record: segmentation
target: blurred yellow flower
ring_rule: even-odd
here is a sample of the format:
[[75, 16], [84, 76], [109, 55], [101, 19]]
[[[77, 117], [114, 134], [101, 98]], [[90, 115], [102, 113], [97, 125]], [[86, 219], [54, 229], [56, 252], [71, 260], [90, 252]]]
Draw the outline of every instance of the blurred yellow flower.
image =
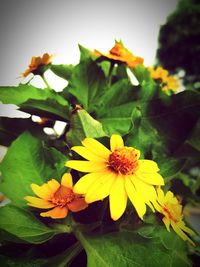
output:
[[66, 162], [66, 166], [82, 172], [88, 172], [90, 173], [85, 175], [74, 185], [74, 192], [81, 194], [85, 194], [85, 199], [88, 204], [105, 198], [109, 196], [111, 218], [115, 220], [119, 219], [123, 214], [127, 205], [127, 199], [129, 198], [136, 210], [141, 220], [146, 212], [146, 204], [150, 206], [154, 212], [154, 209], [150, 201], [155, 200], [156, 196], [154, 185], [163, 185], [164, 181], [162, 177], [158, 172], [159, 170], [157, 164], [151, 160], [139, 160], [140, 155], [140, 151], [132, 147], [125, 146], [122, 138], [118, 135], [112, 135], [110, 141], [110, 150], [93, 138], [85, 138], [82, 142], [83, 146], [75, 146], [71, 149], [89, 161], [77, 160], [70, 160]]
[[135, 68], [137, 65], [142, 64], [143, 64], [144, 60], [143, 58], [135, 56], [127, 49], [124, 46], [121, 42], [116, 42], [114, 47], [109, 51], [109, 54], [105, 54], [100, 52], [97, 50], [95, 50], [95, 54], [98, 56], [102, 56], [105, 58], [113, 61], [126, 63], [130, 68]]
[[183, 240], [187, 240], [188, 241], [193, 245], [195, 246], [194, 242], [191, 240], [187, 234], [191, 235], [195, 235], [194, 231], [193, 231], [185, 225], [184, 220], [183, 222], [182, 206], [179, 202], [178, 200], [171, 191], [168, 191], [165, 195], [164, 193], [159, 187], [157, 191], [158, 197], [157, 195], [157, 200], [154, 204], [155, 209], [164, 216], [163, 219], [162, 219], [168, 231], [170, 231], [170, 225], [171, 225], [173, 229]]
[[54, 56], [47, 54], [49, 53], [44, 53], [42, 57], [37, 57], [33, 56], [31, 60], [31, 64], [30, 62], [28, 69], [23, 73], [22, 74], [23, 77], [27, 77], [30, 73], [37, 74], [39, 70], [38, 70], [40, 66], [46, 65], [46, 66], [50, 64], [52, 61], [52, 57]]
[[169, 75], [169, 72], [165, 69], [159, 66], [154, 69], [155, 68], [149, 67], [147, 68], [149, 71], [152, 78], [152, 79], [160, 81], [162, 86], [162, 90], [165, 92], [168, 92], [168, 90], [172, 90], [172, 91], [176, 92], [179, 87], [180, 87], [180, 83], [178, 79], [174, 76], [173, 75]]
[[84, 209], [89, 205], [85, 201], [84, 197], [73, 192], [73, 186], [72, 177], [70, 173], [66, 173], [62, 176], [61, 185], [57, 180], [53, 179], [44, 184], [40, 186], [36, 184], [31, 184], [32, 191], [39, 197], [27, 196], [25, 198], [28, 202], [27, 204], [30, 206], [41, 209], [52, 209], [48, 211], [39, 214], [43, 217], [50, 217], [54, 219], [63, 218], [67, 216], [69, 210], [73, 212], [77, 212]]

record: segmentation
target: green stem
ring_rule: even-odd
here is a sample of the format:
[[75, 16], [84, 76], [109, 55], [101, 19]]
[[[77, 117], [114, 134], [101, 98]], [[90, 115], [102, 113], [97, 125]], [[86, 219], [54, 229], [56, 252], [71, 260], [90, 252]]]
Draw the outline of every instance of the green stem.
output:
[[108, 86], [110, 87], [112, 80], [112, 74], [114, 67], [115, 63], [113, 61], [112, 63], [111, 61], [108, 75], [107, 82]]
[[42, 76], [41, 76], [44, 82], [48, 89], [52, 89], [47, 80], [45, 77], [44, 73]]

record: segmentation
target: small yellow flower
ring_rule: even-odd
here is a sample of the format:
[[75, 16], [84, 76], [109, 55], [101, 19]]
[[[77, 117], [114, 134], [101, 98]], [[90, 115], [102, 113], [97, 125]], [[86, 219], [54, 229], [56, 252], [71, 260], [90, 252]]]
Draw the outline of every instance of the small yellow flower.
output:
[[70, 160], [66, 162], [66, 166], [76, 170], [90, 173], [83, 176], [74, 186], [74, 192], [81, 194], [85, 194], [85, 199], [87, 203], [91, 203], [95, 201], [101, 200], [109, 196], [110, 210], [112, 219], [115, 220], [119, 219], [125, 211], [127, 204], [127, 199], [129, 198], [141, 219], [146, 212], [146, 204], [150, 206], [154, 211], [154, 209], [150, 202], [156, 198], [156, 192], [153, 185], [163, 185], [164, 181], [160, 174], [158, 174], [159, 169], [156, 163], [151, 160], [139, 160], [140, 155], [140, 151], [132, 147], [125, 146], [122, 138], [118, 135], [112, 135], [110, 141], [110, 150], [93, 138], [87, 138], [82, 141], [83, 146], [75, 146], [71, 149], [89, 161], [77, 160]]
[[72, 175], [66, 172], [62, 177], [60, 185], [57, 180], [53, 179], [39, 187], [37, 184], [31, 184], [32, 191], [39, 197], [27, 196], [24, 198], [28, 201], [28, 205], [34, 207], [41, 209], [52, 209], [48, 211], [39, 214], [43, 217], [50, 217], [54, 219], [63, 218], [67, 216], [69, 210], [73, 212], [77, 212], [86, 208], [88, 205], [85, 200], [82, 196], [74, 193], [73, 188]]
[[31, 62], [27, 70], [26, 69], [24, 73], [22, 73], [23, 78], [24, 77], [27, 77], [30, 73], [37, 74], [38, 74], [39, 68], [40, 67], [46, 65], [46, 66], [50, 64], [52, 61], [52, 57], [54, 56], [47, 54], [49, 53], [44, 53], [42, 57], [37, 57], [33, 56], [31, 60]]
[[105, 54], [100, 52], [96, 50], [95, 49], [95, 53], [96, 55], [105, 57], [105, 58], [113, 61], [126, 63], [130, 68], [135, 68], [137, 65], [142, 64], [143, 64], [144, 60], [143, 58], [135, 56], [127, 49], [125, 48], [121, 42], [116, 42], [114, 47], [109, 51], [109, 54]]
[[172, 91], [176, 92], [179, 87], [180, 87], [180, 83], [178, 79], [174, 76], [173, 75], [169, 75], [169, 72], [165, 69], [161, 68], [163, 67], [158, 66], [158, 67], [154, 69], [155, 68], [149, 67], [147, 68], [149, 71], [152, 78], [152, 79], [160, 81], [162, 86], [162, 90], [165, 92], [168, 92], [168, 90], [172, 90]]
[[158, 197], [157, 195], [157, 200], [154, 204], [155, 209], [164, 216], [163, 219], [162, 219], [168, 231], [170, 231], [170, 225], [171, 225], [173, 229], [183, 240], [187, 240], [188, 241], [193, 245], [195, 246], [194, 242], [189, 238], [187, 234], [194, 235], [195, 235], [194, 231], [193, 231], [185, 225], [184, 220], [183, 222], [182, 206], [179, 202], [178, 200], [171, 191], [169, 191], [165, 194], [160, 188], [157, 191]]

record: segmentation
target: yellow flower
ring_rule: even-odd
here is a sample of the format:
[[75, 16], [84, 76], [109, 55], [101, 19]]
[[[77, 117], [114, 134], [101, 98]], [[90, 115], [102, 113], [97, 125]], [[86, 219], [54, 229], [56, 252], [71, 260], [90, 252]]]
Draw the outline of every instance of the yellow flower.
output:
[[194, 231], [193, 231], [185, 225], [184, 220], [183, 222], [182, 206], [179, 202], [178, 200], [171, 191], [169, 191], [165, 194], [160, 188], [157, 191], [158, 197], [157, 195], [157, 200], [154, 204], [155, 209], [164, 216], [162, 220], [164, 223], [168, 231], [170, 231], [170, 225], [171, 225], [173, 229], [183, 240], [187, 240], [188, 241], [193, 245], [195, 245], [193, 241], [189, 238], [187, 234], [194, 235], [195, 235]]
[[172, 90], [172, 91], [176, 92], [179, 87], [180, 87], [180, 83], [178, 79], [174, 76], [173, 75], [169, 75], [169, 72], [165, 69], [161, 68], [163, 67], [158, 66], [158, 67], [154, 69], [155, 68], [149, 67], [147, 68], [149, 71], [152, 78], [152, 79], [160, 81], [162, 86], [162, 90], [165, 92], [168, 92], [168, 90]]
[[75, 146], [71, 149], [89, 161], [77, 160], [71, 160], [66, 162], [66, 166], [79, 171], [90, 173], [85, 175], [74, 185], [74, 192], [81, 194], [85, 194], [85, 199], [87, 203], [91, 203], [95, 201], [101, 200], [109, 196], [110, 210], [112, 219], [115, 220], [119, 219], [125, 211], [127, 203], [127, 198], [129, 198], [136, 210], [141, 220], [146, 212], [146, 203], [154, 210], [150, 202], [156, 198], [156, 192], [153, 185], [163, 185], [164, 183], [163, 179], [160, 174], [156, 173], [159, 171], [157, 164], [151, 160], [139, 160], [140, 155], [140, 151], [134, 148], [125, 146], [122, 138], [118, 135], [112, 135], [110, 141], [110, 150], [93, 138], [87, 138], [82, 141], [83, 146]]
[[31, 62], [27, 70], [26, 69], [24, 73], [22, 73], [23, 78], [24, 77], [27, 77], [30, 73], [37, 74], [38, 74], [39, 68], [41, 66], [46, 65], [46, 66], [50, 64], [52, 61], [52, 57], [54, 56], [47, 54], [49, 53], [44, 53], [42, 57], [37, 57], [33, 56], [31, 60]]
[[130, 68], [135, 68], [137, 65], [142, 64], [143, 64], [144, 60], [143, 58], [135, 56], [127, 49], [125, 48], [121, 42], [116, 42], [114, 47], [109, 51], [109, 54], [105, 54], [98, 51], [99, 50], [94, 50], [96, 55], [105, 57], [105, 58], [113, 61], [126, 63]]
[[73, 212], [77, 212], [86, 208], [88, 205], [85, 200], [82, 196], [74, 193], [73, 188], [72, 176], [68, 173], [66, 173], [62, 176], [61, 185], [57, 180], [53, 179], [44, 184], [40, 186], [36, 184], [31, 184], [32, 191], [39, 197], [27, 196], [24, 198], [28, 201], [28, 205], [34, 207], [42, 209], [52, 209], [48, 211], [39, 214], [43, 217], [50, 217], [54, 219], [63, 218], [67, 216], [69, 210]]

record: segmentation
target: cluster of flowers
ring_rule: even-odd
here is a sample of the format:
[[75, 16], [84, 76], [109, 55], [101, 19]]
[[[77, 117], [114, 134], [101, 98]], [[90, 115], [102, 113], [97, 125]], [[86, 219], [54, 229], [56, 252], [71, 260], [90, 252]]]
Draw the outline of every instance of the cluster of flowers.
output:
[[[102, 53], [97, 50], [93, 50], [95, 51], [90, 53], [94, 55], [94, 56], [101, 57], [105, 60], [108, 60], [114, 63], [123, 63], [127, 65], [130, 69], [133, 69], [139, 65], [143, 64], [144, 63], [144, 59], [140, 57], [136, 56], [132, 53], [126, 48], [124, 46], [122, 42], [117, 42], [117, 40], [114, 46], [111, 50], [110, 50], [108, 54]], [[172, 75], [169, 75], [169, 72], [165, 69], [160, 66], [154, 68], [152, 67], [147, 67], [148, 70], [152, 79], [159, 83], [162, 87], [162, 90], [167, 93], [170, 90], [176, 92], [180, 85], [179, 79]], [[26, 77], [31, 73], [35, 74], [40, 74], [41, 70], [41, 67], [46, 66], [48, 66], [52, 61], [53, 55], [48, 55], [50, 54], [46, 53], [41, 57], [33, 57], [29, 66], [22, 75], [22, 77]]]
[[[110, 139], [110, 150], [93, 138], [87, 138], [82, 141], [82, 146], [75, 146], [70, 148], [86, 160], [70, 160], [66, 162], [66, 166], [70, 168], [87, 174], [81, 177], [73, 187], [73, 178], [70, 173], [66, 173], [62, 176], [61, 183], [53, 179], [42, 185], [31, 184], [31, 188], [38, 197], [30, 196], [25, 196], [29, 206], [41, 209], [51, 209], [46, 212], [39, 213], [43, 217], [50, 217], [54, 219], [66, 218], [68, 211], [77, 212], [86, 209], [90, 203], [102, 200], [109, 196], [110, 215], [113, 220], [117, 220], [124, 214], [127, 204], [129, 198], [141, 220], [145, 214], [148, 206], [153, 212], [157, 212], [162, 215], [162, 219], [168, 231], [170, 231], [170, 225], [181, 238], [188, 241], [193, 245], [195, 245], [190, 236], [195, 234], [191, 229], [186, 226], [183, 220], [182, 206], [178, 200], [171, 191], [164, 193], [161, 188], [164, 184], [164, 179], [159, 173], [158, 165], [154, 161], [150, 160], [140, 159], [140, 151], [132, 147], [125, 146], [122, 137], [118, 135], [112, 135]], [[121, 42], [117, 42], [107, 55], [96, 50], [92, 54], [98, 57], [101, 57], [114, 63], [125, 63], [129, 68], [133, 69], [137, 66], [143, 63], [143, 59], [134, 55], [124, 47]], [[161, 83], [163, 91], [171, 90], [176, 91], [179, 86], [178, 80], [161, 67], [154, 68], [148, 67], [151, 77], [157, 82]], [[52, 56], [48, 54], [44, 54], [42, 58], [38, 57], [33, 57], [28, 69], [21, 75], [26, 78], [30, 73], [37, 74], [43, 66], [48, 66], [51, 62]]]
[[30, 206], [42, 209], [52, 209], [48, 211], [39, 214], [44, 217], [50, 217], [54, 219], [67, 217], [68, 211], [77, 212], [86, 208], [91, 203], [102, 200], [109, 196], [110, 215], [113, 220], [117, 220], [124, 214], [127, 204], [128, 197], [135, 208], [138, 215], [142, 220], [147, 210], [146, 206], [149, 206], [154, 213], [156, 211], [163, 215], [163, 221], [168, 231], [170, 231], [170, 224], [174, 230], [183, 240], [187, 240], [194, 245], [194, 243], [187, 234], [192, 235], [196, 234], [191, 229], [186, 226], [183, 220], [182, 206], [170, 190], [165, 194], [161, 188], [164, 184], [164, 179], [159, 173], [158, 165], [154, 161], [150, 160], [140, 159], [140, 151], [132, 147], [125, 146], [122, 138], [118, 135], [112, 135], [110, 139], [110, 150], [93, 138], [85, 138], [82, 142], [82, 146], [75, 146], [71, 149], [87, 160], [70, 160], [66, 162], [66, 166], [78, 171], [88, 173], [80, 178], [77, 183], [73, 186], [72, 177], [70, 173], [65, 173], [62, 178], [61, 184], [54, 179], [40, 186], [33, 184], [31, 185], [33, 192], [39, 197], [27, 196], [25, 198]]

